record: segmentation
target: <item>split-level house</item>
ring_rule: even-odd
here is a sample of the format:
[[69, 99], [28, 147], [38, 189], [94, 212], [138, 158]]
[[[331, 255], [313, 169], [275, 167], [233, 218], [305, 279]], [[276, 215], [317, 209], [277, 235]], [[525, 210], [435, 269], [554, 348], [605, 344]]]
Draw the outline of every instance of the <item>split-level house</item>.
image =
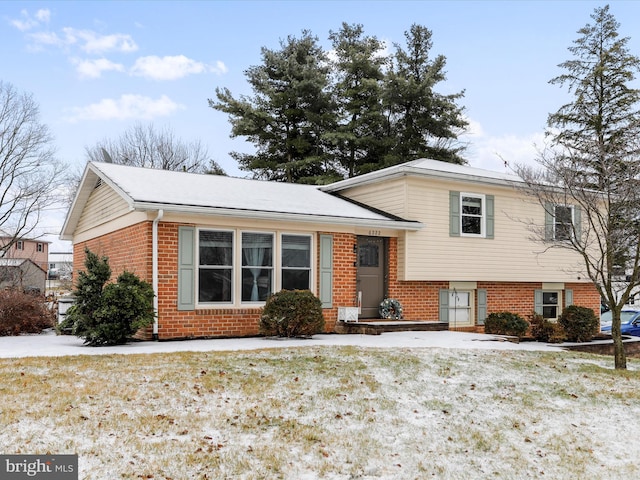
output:
[[85, 248], [108, 257], [114, 276], [127, 269], [154, 285], [157, 318], [150, 333], [158, 339], [257, 335], [261, 308], [269, 295], [282, 289], [309, 289], [321, 299], [327, 331], [337, 331], [339, 312], [355, 312], [359, 320], [378, 319], [380, 302], [391, 297], [402, 306], [403, 320], [442, 322], [455, 330], [481, 330], [488, 313], [506, 310], [528, 318], [534, 311], [554, 320], [568, 304], [582, 305], [598, 311], [600, 301], [596, 288], [582, 272], [580, 258], [567, 250], [550, 249], [531, 238], [531, 221], [550, 232], [552, 243], [554, 232], [566, 233], [566, 221], [581, 223], [579, 209], [565, 204], [550, 212], [523, 194], [516, 176], [431, 160], [417, 160], [321, 187], [148, 169], [104, 163], [89, 163], [63, 227], [61, 239], [74, 241], [74, 273], [84, 269]]

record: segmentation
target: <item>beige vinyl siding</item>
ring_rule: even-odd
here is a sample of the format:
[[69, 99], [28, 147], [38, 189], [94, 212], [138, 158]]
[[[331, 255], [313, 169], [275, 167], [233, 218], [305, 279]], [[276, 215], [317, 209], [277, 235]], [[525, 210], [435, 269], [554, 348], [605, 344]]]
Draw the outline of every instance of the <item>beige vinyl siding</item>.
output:
[[407, 187], [405, 179], [398, 179], [385, 182], [362, 186], [353, 188], [340, 194], [364, 204], [402, 218], [406, 218], [408, 209], [407, 194]]
[[[527, 223], [533, 220], [535, 224], [544, 227], [544, 211], [540, 205], [531, 201], [513, 188], [430, 180], [410, 179], [408, 183], [409, 191], [409, 218], [423, 222], [427, 226], [421, 231], [407, 233], [410, 258], [407, 264], [405, 279], [409, 280], [496, 281], [539, 281], [556, 282], [586, 280], [580, 258], [572, 251], [557, 249], [546, 249], [545, 245], [533, 240]], [[449, 191], [495, 195], [495, 239], [449, 236]]]
[[78, 223], [75, 234], [83, 232], [95, 227], [103, 224], [126, 214], [130, 211], [129, 207], [125, 200], [106, 184], [101, 184], [95, 188], [89, 197]]
[[[406, 219], [420, 222], [425, 226], [417, 231], [408, 231], [398, 237], [398, 279], [404, 280], [441, 281], [479, 281], [567, 282], [587, 281], [580, 258], [572, 251], [557, 249], [547, 249], [545, 245], [533, 240], [527, 222], [533, 219], [538, 226], [544, 228], [544, 211], [540, 205], [531, 201], [513, 187], [440, 179], [412, 177], [408, 176], [397, 180], [353, 188], [342, 193], [346, 196]], [[451, 237], [449, 233], [449, 191], [488, 195], [493, 195], [495, 200], [494, 223], [495, 238]]]

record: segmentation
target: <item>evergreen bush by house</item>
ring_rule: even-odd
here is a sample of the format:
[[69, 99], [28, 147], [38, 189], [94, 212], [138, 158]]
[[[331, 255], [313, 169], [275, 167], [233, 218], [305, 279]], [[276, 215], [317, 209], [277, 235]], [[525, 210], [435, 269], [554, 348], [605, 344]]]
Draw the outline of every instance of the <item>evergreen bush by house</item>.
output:
[[559, 323], [550, 321], [549, 319], [545, 319], [542, 315], [535, 313], [531, 316], [530, 325], [531, 323], [531, 333], [537, 342], [554, 343], [562, 343], [565, 339], [565, 332], [563, 328]]
[[272, 295], [268, 298], [262, 311], [259, 328], [261, 334], [268, 336], [291, 337], [309, 337], [324, 330], [325, 324], [320, 300], [308, 290], [283, 290]]
[[84, 339], [84, 343], [93, 346], [125, 344], [139, 329], [151, 324], [154, 318], [153, 299], [155, 295], [150, 284], [141, 280], [134, 274], [126, 271], [119, 275], [115, 283], [106, 284], [112, 274], [106, 257], [100, 257], [86, 249], [85, 271], [80, 271], [75, 294], [76, 302], [67, 312], [65, 321], [59, 329], [70, 328], [73, 334]]
[[521, 337], [525, 335], [529, 327], [529, 323], [518, 315], [510, 312], [495, 312], [488, 315], [485, 321], [485, 331], [486, 333]]
[[557, 321], [563, 328], [566, 333], [566, 339], [570, 342], [586, 342], [590, 341], [596, 332], [599, 325], [599, 321], [592, 309], [574, 305], [565, 308]]

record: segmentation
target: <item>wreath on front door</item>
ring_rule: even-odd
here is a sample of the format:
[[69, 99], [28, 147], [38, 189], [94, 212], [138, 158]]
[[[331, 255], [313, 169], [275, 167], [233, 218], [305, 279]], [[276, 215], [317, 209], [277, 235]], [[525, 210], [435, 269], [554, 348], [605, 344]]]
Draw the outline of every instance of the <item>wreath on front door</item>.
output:
[[402, 318], [402, 307], [399, 301], [395, 299], [387, 298], [380, 303], [379, 309], [379, 313], [381, 318], [394, 320], [398, 320]]

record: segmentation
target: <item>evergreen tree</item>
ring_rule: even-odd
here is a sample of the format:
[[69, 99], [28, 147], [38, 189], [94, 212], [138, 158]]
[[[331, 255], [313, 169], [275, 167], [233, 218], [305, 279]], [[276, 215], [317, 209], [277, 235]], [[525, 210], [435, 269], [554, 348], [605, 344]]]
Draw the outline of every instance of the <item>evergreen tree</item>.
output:
[[[620, 38], [618, 31], [620, 25], [606, 6], [595, 10], [591, 17], [594, 21], [578, 31], [580, 36], [569, 49], [574, 58], [559, 65], [566, 72], [550, 81], [568, 88], [574, 99], [547, 118], [552, 150], [541, 155], [539, 161], [544, 169], [540, 174], [521, 167], [518, 173], [526, 181], [531, 192], [551, 215], [548, 205], [571, 205], [573, 209], [573, 230], [564, 238], [550, 246], [568, 249], [578, 253], [584, 261], [584, 271], [594, 283], [612, 311], [612, 333], [616, 368], [626, 369], [626, 358], [620, 330], [620, 311], [640, 284], [640, 226], [636, 207], [640, 204], [640, 191], [637, 187], [640, 176], [640, 112], [639, 107], [640, 91], [630, 86], [640, 68], [640, 59], [629, 52], [628, 38]], [[580, 230], [581, 223], [588, 227]], [[561, 188], [549, 188], [550, 184]]]
[[338, 124], [335, 130], [326, 136], [334, 146], [333, 154], [336, 161], [343, 169], [348, 177], [379, 169], [382, 164], [382, 159], [388, 150], [389, 130], [388, 122], [384, 115], [382, 102], [384, 70], [387, 59], [382, 55], [383, 45], [376, 37], [364, 36], [363, 25], [349, 25], [343, 22], [341, 30], [329, 34], [336, 58], [334, 62], [334, 72], [337, 80], [333, 87], [335, 101], [338, 106]]
[[89, 250], [85, 248], [85, 271], [80, 271], [75, 292], [76, 302], [68, 311], [65, 320], [58, 329], [63, 330], [70, 328], [73, 334], [84, 339], [84, 343], [93, 346], [123, 344], [140, 329], [152, 323], [154, 318], [153, 300], [154, 296], [153, 287], [133, 274], [125, 271], [118, 276], [116, 283], [107, 284], [111, 274], [107, 257], [100, 257]]
[[458, 135], [465, 129], [468, 123], [463, 116], [463, 109], [455, 103], [464, 96], [464, 92], [444, 96], [434, 91], [435, 86], [446, 79], [445, 70], [446, 59], [442, 54], [430, 59], [430, 51], [433, 45], [431, 31], [422, 26], [415, 24], [405, 33], [406, 43], [406, 50], [396, 43], [392, 67], [387, 75], [385, 90], [385, 101], [393, 126], [393, 149], [385, 163], [396, 164], [419, 158], [429, 158], [459, 164], [467, 163], [461, 156], [465, 147], [457, 142]]
[[257, 152], [253, 154], [232, 152], [231, 156], [238, 161], [241, 169], [253, 172], [255, 178], [303, 183], [318, 183], [337, 178], [328, 162], [324, 142], [324, 133], [331, 129], [334, 117], [330, 96], [328, 91], [329, 75], [325, 54], [315, 37], [305, 30], [299, 39], [289, 36], [286, 41], [281, 41], [279, 50], [262, 49], [262, 64], [248, 68], [246, 74], [255, 94], [253, 97], [243, 96], [236, 100], [228, 89], [216, 89], [217, 101], [208, 100], [211, 107], [229, 114], [232, 127], [232, 137], [244, 136], [255, 145]]

